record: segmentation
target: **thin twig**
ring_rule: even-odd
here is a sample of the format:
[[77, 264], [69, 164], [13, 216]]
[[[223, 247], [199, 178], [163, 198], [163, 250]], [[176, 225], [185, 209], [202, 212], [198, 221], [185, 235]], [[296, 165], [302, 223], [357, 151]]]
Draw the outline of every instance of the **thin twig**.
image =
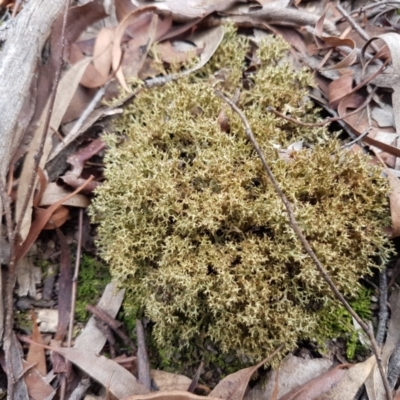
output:
[[138, 375], [138, 379], [140, 383], [146, 387], [147, 389], [151, 390], [151, 383], [150, 364], [147, 351], [145, 339], [145, 333], [143, 325], [140, 319], [136, 319], [136, 329], [138, 350], [137, 353]]
[[361, 141], [366, 137], [367, 137], [370, 132], [371, 128], [369, 128], [364, 132], [360, 135], [360, 136], [353, 140], [348, 143], [344, 144], [346, 145], [341, 146], [341, 149], [344, 149], [350, 147], [355, 144]]
[[92, 383], [90, 378], [88, 376], [84, 376], [80, 381], [77, 387], [74, 389], [69, 398], [69, 400], [80, 400], [82, 399]]
[[98, 90], [93, 98], [83, 111], [71, 130], [56, 147], [52, 152], [49, 157], [49, 161], [55, 158], [60, 152], [77, 138], [81, 132], [81, 129], [84, 124], [89, 116], [95, 109], [100, 101], [103, 97], [109, 84], [109, 81], [105, 85]]
[[380, 278], [379, 283], [379, 303], [380, 307], [379, 312], [379, 320], [378, 327], [376, 335], [376, 341], [378, 346], [382, 346], [385, 337], [387, 322], [389, 318], [388, 305], [387, 307], [388, 297], [388, 291], [387, 272], [385, 267], [380, 273], [379, 278]]
[[112, 329], [116, 334], [118, 336], [121, 338], [125, 345], [131, 348], [134, 353], [136, 350], [136, 346], [126, 333], [121, 329], [122, 323], [111, 316], [105, 311], [98, 306], [86, 305], [86, 309]]
[[79, 273], [81, 254], [82, 247], [83, 217], [83, 210], [82, 207], [79, 211], [79, 219], [78, 240], [75, 264], [74, 275], [72, 281], [71, 307], [69, 327], [68, 330], [67, 347], [71, 347], [72, 343], [73, 328], [74, 324], [75, 316], [76, 303], [77, 289]]
[[14, 242], [13, 235], [13, 223], [12, 218], [11, 203], [11, 199], [7, 192], [6, 186], [3, 180], [3, 178], [0, 178], [0, 193], [4, 207], [5, 214], [6, 220], [7, 234], [10, 245]]
[[373, 352], [376, 358], [378, 367], [384, 384], [386, 395], [388, 400], [392, 399], [392, 395], [382, 364], [380, 356], [380, 350], [376, 342], [373, 331], [367, 325], [352, 308], [333, 282], [328, 273], [318, 258], [305, 236], [302, 230], [299, 226], [295, 217], [292, 205], [283, 192], [272, 171], [266, 161], [265, 156], [254, 136], [248, 121], [243, 113], [232, 101], [217, 90], [216, 95], [226, 102], [231, 107], [233, 111], [237, 113], [245, 129], [245, 133], [258, 155], [266, 172], [272, 183], [276, 192], [281, 199], [286, 209], [289, 219], [289, 223], [298, 238], [306, 251], [316, 266], [319, 272], [337, 298], [343, 305], [350, 314], [359, 324], [370, 340]]
[[[335, 5], [337, 9], [351, 26], [356, 30], [360, 37], [366, 41], [367, 42], [370, 38], [369, 36], [361, 26], [355, 22], [355, 21], [344, 9], [339, 3]], [[371, 47], [377, 52], [380, 50], [377, 47], [374, 43], [371, 43]]]

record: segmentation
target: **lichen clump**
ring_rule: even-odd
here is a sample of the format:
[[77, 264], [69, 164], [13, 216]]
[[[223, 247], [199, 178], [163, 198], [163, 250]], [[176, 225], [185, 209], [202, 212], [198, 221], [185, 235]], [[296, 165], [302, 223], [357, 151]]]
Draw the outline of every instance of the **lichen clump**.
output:
[[[378, 261], [388, 257], [389, 247], [381, 227], [388, 225], [387, 184], [365, 156], [341, 149], [324, 128], [307, 128], [289, 123], [265, 111], [268, 105], [308, 122], [317, 121], [317, 114], [306, 98], [306, 87], [312, 83], [312, 76], [305, 71], [296, 72], [283, 59], [287, 47], [280, 39], [272, 39], [262, 43], [249, 69], [245, 63], [250, 47], [248, 41], [228, 29], [219, 49], [208, 64], [197, 73], [161, 87], [142, 91], [114, 126], [119, 135], [106, 136], [109, 148], [106, 158], [106, 181], [98, 190], [92, 209], [93, 220], [99, 223], [98, 241], [103, 257], [110, 265], [113, 278], [128, 291], [124, 307], [133, 314], [146, 315], [154, 324], [154, 336], [160, 348], [172, 350], [198, 340], [209, 340], [223, 352], [237, 351], [255, 358], [264, 357], [280, 344], [291, 350], [300, 338], [320, 339], [319, 318], [337, 306], [330, 291], [289, 226], [287, 214], [263, 169], [258, 157], [246, 138], [241, 121], [213, 92], [216, 86], [232, 97], [239, 87], [238, 107], [244, 111], [276, 177], [293, 206], [301, 228], [335, 283], [346, 296], [357, 295], [359, 277], [369, 274]], [[305, 140], [313, 146], [290, 154], [289, 160], [280, 157], [278, 152], [297, 140]], [[221, 129], [221, 115], [228, 123], [230, 129]]]

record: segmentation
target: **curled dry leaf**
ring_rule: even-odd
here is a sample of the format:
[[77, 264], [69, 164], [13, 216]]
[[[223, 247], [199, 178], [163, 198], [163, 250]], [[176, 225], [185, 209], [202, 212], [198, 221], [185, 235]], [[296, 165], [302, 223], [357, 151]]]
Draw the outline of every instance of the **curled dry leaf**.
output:
[[114, 30], [109, 28], [102, 28], [97, 37], [95, 44], [93, 58], [93, 64], [97, 71], [104, 77], [108, 77], [111, 69], [112, 45]]
[[201, 53], [199, 62], [193, 67], [188, 70], [184, 71], [183, 74], [189, 74], [203, 67], [210, 59], [218, 48], [224, 36], [224, 29], [221, 26], [204, 31], [197, 32], [188, 39], [195, 44], [199, 49], [204, 47], [204, 51]]
[[333, 36], [324, 37], [319, 39], [324, 41], [324, 47], [334, 48], [343, 47], [347, 47], [352, 50], [338, 63], [328, 68], [325, 68], [325, 70], [333, 69], [337, 69], [337, 70], [341, 69], [346, 68], [354, 64], [357, 60], [357, 50], [355, 42], [351, 39], [345, 38], [341, 38]]
[[54, 339], [61, 342], [65, 339], [70, 321], [72, 297], [73, 271], [71, 257], [71, 252], [66, 238], [62, 232], [58, 229], [56, 230], [60, 245], [61, 252], [60, 259], [60, 272], [58, 280], [58, 303], [57, 307], [58, 315], [58, 319], [57, 330]]
[[[47, 222], [42, 229], [45, 230], [52, 230], [60, 227], [67, 221], [69, 214], [69, 209], [63, 206], [59, 206], [53, 213], [50, 217]], [[46, 211], [45, 209], [37, 208], [35, 208], [34, 213], [36, 219], [41, 217]]]

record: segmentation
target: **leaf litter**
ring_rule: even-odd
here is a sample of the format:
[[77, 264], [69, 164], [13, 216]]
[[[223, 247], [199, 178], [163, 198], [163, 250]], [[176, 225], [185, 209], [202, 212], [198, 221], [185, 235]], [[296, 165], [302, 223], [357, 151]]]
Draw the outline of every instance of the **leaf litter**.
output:
[[[229, 21], [244, 29], [282, 36], [292, 47], [293, 65], [309, 67], [315, 71], [316, 85], [309, 94], [330, 116], [341, 118], [341, 126], [353, 140], [362, 137], [358, 144], [369, 145], [384, 163], [392, 190], [390, 197], [392, 227], [385, 227], [393, 238], [400, 236], [399, 168], [399, 121], [400, 94], [399, 81], [400, 57], [399, 24], [394, 5], [370, 2], [357, 9], [345, 9], [330, 2], [276, 1], [245, 2], [205, 0], [150, 2], [115, 0], [116, 15], [108, 16], [100, 2], [71, 8], [68, 14], [66, 34], [62, 35], [62, 16], [56, 23], [50, 38], [51, 54], [49, 63], [42, 65], [38, 72], [39, 89], [30, 93], [36, 106], [34, 122], [26, 131], [26, 137], [16, 153], [9, 171], [17, 171], [19, 162], [22, 171], [10, 176], [9, 193], [15, 193], [15, 223], [22, 219], [18, 234], [16, 263], [22, 261], [34, 243], [41, 243], [44, 230], [50, 228], [59, 236], [60, 262], [57, 339], [63, 342], [71, 315], [71, 256], [68, 249], [72, 240], [58, 231], [73, 217], [74, 207], [87, 208], [92, 191], [101, 183], [101, 167], [95, 160], [105, 147], [104, 143], [89, 131], [105, 129], [109, 115], [116, 114], [125, 101], [131, 101], [135, 95], [129, 81], [150, 78], [144, 85], [157, 85], [179, 76], [159, 77], [151, 54], [152, 48], [156, 44], [161, 62], [185, 64], [193, 55], [199, 56], [197, 64], [180, 72], [181, 76], [189, 74], [205, 65], [216, 51], [223, 37], [222, 24]], [[73, 363], [119, 398], [189, 399], [202, 398], [184, 390], [185, 384], [177, 384], [177, 374], [166, 379], [165, 390], [151, 394], [127, 369], [99, 354], [107, 341], [92, 317], [71, 348], [44, 345], [34, 316], [27, 361], [23, 363], [26, 392], [22, 386], [19, 393], [29, 393], [30, 398], [49, 398], [55, 391], [41, 376], [46, 375], [45, 348]], [[385, 399], [386, 395], [374, 356], [352, 366], [337, 366], [283, 394], [278, 389], [283, 372], [273, 377], [271, 398], [290, 399], [335, 399], [352, 398], [364, 383], [370, 399]], [[209, 394], [209, 398], [243, 399], [247, 390], [250, 378], [265, 362], [226, 376]], [[398, 344], [398, 292], [396, 288], [390, 300], [392, 314], [382, 356], [384, 370], [390, 369], [389, 361]], [[58, 54], [63, 46], [66, 65], [58, 88], [49, 126], [45, 126], [46, 103], [51, 91], [51, 82], [59, 65]], [[123, 293], [106, 288], [106, 304], [100, 300], [99, 306], [115, 318], [122, 301]], [[43, 155], [38, 165], [44, 171], [35, 183], [37, 192], [28, 188], [40, 144], [40, 136], [45, 128], [46, 134]], [[50, 182], [46, 176], [46, 167], [52, 158], [63, 165], [63, 171]], [[118, 84], [126, 91], [126, 99], [108, 107], [101, 103], [102, 99], [112, 100]], [[0, 3], [4, 10], [20, 7], [10, 1]], [[89, 33], [89, 28], [99, 21], [106, 25]], [[66, 121], [72, 123], [72, 135], [68, 137]], [[64, 374], [69, 371], [68, 363], [62, 362]], [[73, 121], [83, 115], [86, 119], [78, 123]], [[290, 373], [296, 377], [296, 369]]]

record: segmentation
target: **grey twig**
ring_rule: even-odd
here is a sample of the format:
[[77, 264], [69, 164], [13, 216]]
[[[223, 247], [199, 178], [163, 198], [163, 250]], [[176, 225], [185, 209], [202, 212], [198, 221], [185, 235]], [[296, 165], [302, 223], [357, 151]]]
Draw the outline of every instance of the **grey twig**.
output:
[[378, 327], [376, 335], [376, 340], [379, 347], [383, 344], [386, 331], [387, 322], [389, 318], [388, 305], [387, 307], [388, 297], [388, 286], [386, 268], [380, 272], [379, 297], [379, 302], [380, 306], [379, 313], [379, 320]]
[[81, 208], [79, 212], [78, 238], [78, 242], [77, 246], [75, 263], [74, 274], [72, 281], [71, 305], [70, 318], [68, 329], [67, 343], [67, 347], [71, 347], [72, 343], [73, 330], [75, 317], [76, 304], [76, 300], [78, 285], [78, 281], [80, 265], [81, 257], [82, 246], [83, 224], [83, 209]]
[[276, 192], [281, 199], [286, 209], [289, 219], [289, 223], [298, 238], [306, 251], [316, 266], [319, 272], [337, 298], [343, 305], [350, 314], [358, 323], [367, 335], [371, 343], [372, 350], [376, 358], [378, 367], [381, 375], [385, 390], [387, 399], [392, 399], [392, 395], [386, 375], [382, 365], [381, 356], [380, 358], [381, 351], [377, 344], [373, 332], [363, 320], [358, 315], [353, 309], [336, 286], [315, 253], [298, 224], [294, 214], [292, 205], [283, 192], [271, 169], [267, 163], [263, 152], [254, 136], [247, 119], [243, 113], [230, 99], [223, 95], [220, 91], [216, 90], [216, 95], [226, 102], [231, 107], [233, 111], [237, 113], [245, 129], [245, 133], [247, 137], [256, 151], [268, 176], [272, 183]]
[[369, 133], [371, 129], [372, 128], [368, 128], [365, 132], [363, 132], [360, 136], [353, 140], [348, 143], [344, 144], [346, 145], [341, 146], [341, 149], [344, 149], [350, 147], [358, 142], [362, 141]]
[[138, 381], [148, 389], [151, 390], [151, 384], [150, 365], [146, 346], [145, 339], [145, 334], [143, 326], [141, 321], [137, 318], [136, 323], [137, 343], [138, 349], [137, 353], [138, 371]]
[[[355, 22], [355, 20], [344, 10], [342, 6], [338, 3], [336, 6], [337, 10], [341, 13], [348, 23], [356, 30], [360, 37], [366, 41], [367, 42], [370, 38], [369, 36], [361, 26]], [[371, 43], [371, 47], [377, 52], [380, 50], [377, 47], [374, 43]]]

